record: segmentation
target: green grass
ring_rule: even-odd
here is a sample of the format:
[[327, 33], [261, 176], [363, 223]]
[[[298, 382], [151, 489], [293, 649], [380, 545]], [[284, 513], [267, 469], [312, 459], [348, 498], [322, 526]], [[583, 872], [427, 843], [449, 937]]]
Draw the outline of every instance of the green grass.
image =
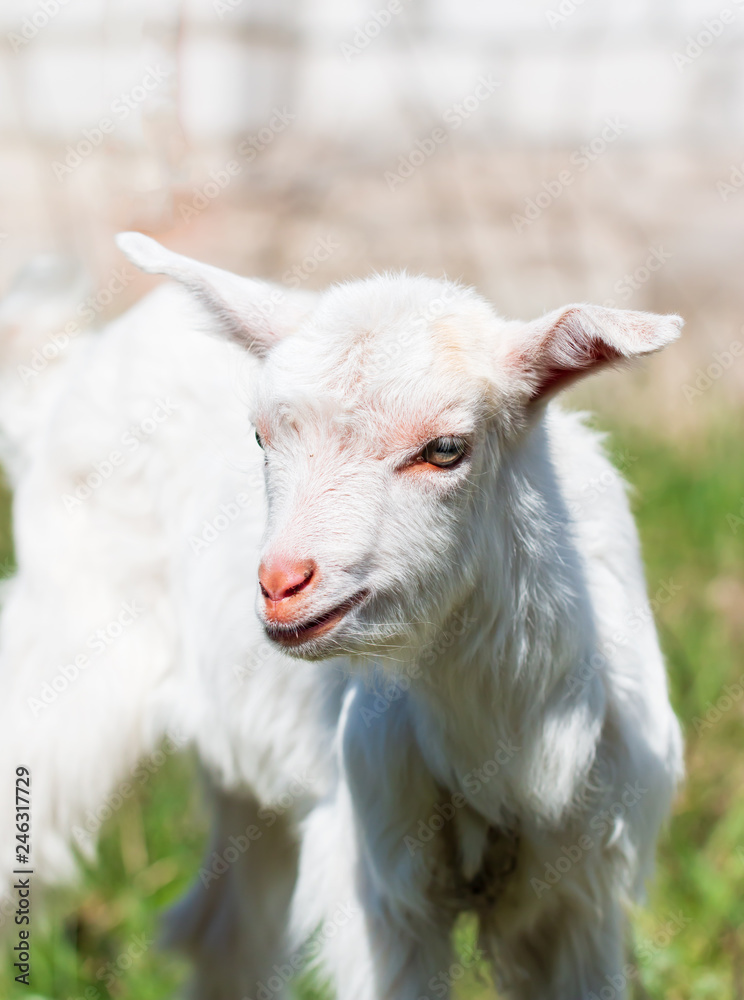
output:
[[[744, 998], [744, 764], [743, 747], [744, 697], [728, 700], [724, 687], [738, 683], [744, 673], [744, 524], [735, 533], [729, 519], [738, 515], [744, 501], [744, 464], [741, 460], [741, 423], [676, 448], [627, 439], [627, 448], [639, 457], [628, 472], [637, 489], [635, 504], [643, 539], [650, 592], [660, 580], [671, 581], [681, 589], [656, 612], [669, 670], [673, 703], [685, 730], [688, 778], [669, 830], [661, 846], [658, 875], [651, 892], [649, 907], [636, 921], [637, 938], [656, 943], [642, 967], [644, 988], [650, 997], [732, 1000]], [[670, 914], [682, 914], [686, 924], [669, 938], [662, 929]]]
[[[726, 519], [741, 515], [744, 492], [741, 434], [727, 427], [680, 446], [642, 438], [638, 432], [618, 432], [612, 440], [635, 487], [634, 504], [641, 528], [651, 595], [666, 581], [675, 594], [658, 606], [657, 619], [669, 666], [673, 701], [686, 731], [688, 779], [672, 823], [660, 846], [658, 877], [651, 890], [648, 908], [634, 917], [635, 954], [642, 984], [634, 986], [636, 1000], [742, 1000], [744, 993], [744, 767], [743, 745], [744, 697], [726, 707], [724, 685], [735, 684], [744, 672], [744, 527]], [[100, 842], [98, 865], [85, 867], [80, 888], [51, 900], [47, 916], [43, 919], [38, 904], [33, 926], [33, 977], [31, 989], [14, 985], [8, 958], [0, 972], [0, 997], [22, 997], [154, 1000], [169, 996], [186, 975], [184, 964], [153, 947], [159, 912], [182, 892], [197, 870], [206, 827], [192, 760], [172, 758], [109, 823]], [[456, 997], [475, 1000], [494, 996], [485, 967], [463, 960], [468, 969], [456, 987]], [[457, 934], [459, 951], [467, 957], [472, 939], [472, 921], [464, 920]], [[0, 524], [0, 560], [11, 558], [8, 531]], [[131, 959], [128, 949], [143, 937], [148, 943], [140, 957]], [[299, 990], [304, 1000], [320, 994], [306, 985]]]

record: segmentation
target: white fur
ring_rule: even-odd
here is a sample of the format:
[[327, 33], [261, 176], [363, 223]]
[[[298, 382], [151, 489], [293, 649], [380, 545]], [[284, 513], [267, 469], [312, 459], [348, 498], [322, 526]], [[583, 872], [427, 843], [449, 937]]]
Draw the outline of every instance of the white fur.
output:
[[[71, 874], [70, 835], [166, 732], [195, 744], [213, 790], [217, 846], [277, 802], [282, 816], [225, 876], [193, 892], [172, 920], [172, 932], [198, 959], [196, 994], [202, 999], [247, 996], [281, 957], [291, 884], [299, 865], [292, 920], [296, 945], [321, 927], [318, 946], [341, 1000], [408, 1000], [437, 995], [451, 961], [450, 932], [458, 911], [477, 908], [482, 937], [514, 997], [571, 1000], [599, 991], [623, 964], [623, 906], [638, 895], [652, 867], [655, 841], [681, 771], [681, 743], [647, 599], [638, 543], [623, 484], [585, 424], [547, 401], [561, 386], [600, 365], [655, 351], [678, 335], [678, 319], [574, 305], [529, 324], [503, 321], [474, 292], [450, 283], [393, 274], [339, 286], [317, 297], [242, 279], [177, 256], [136, 234], [125, 234], [120, 246], [148, 271], [167, 273], [187, 286], [161, 288], [100, 334], [81, 339], [22, 401], [12, 364], [3, 375], [18, 411], [42, 412], [42, 420], [1, 413], [13, 456], [18, 573], [8, 590], [0, 635], [2, 765], [33, 770], [36, 867], [49, 881]], [[320, 580], [302, 600], [302, 618], [312, 618], [362, 592], [364, 596], [331, 631], [286, 652], [264, 636], [256, 580], [259, 558], [314, 559]], [[147, 609], [56, 701], [33, 718], [27, 700], [132, 599]], [[165, 398], [176, 406], [86, 502], [68, 513], [59, 498], [114, 449], [123, 428], [141, 421]], [[467, 437], [472, 449], [462, 464], [446, 472], [415, 462], [421, 447], [443, 434]], [[240, 494], [249, 508], [201, 547], [193, 538]], [[516, 869], [495, 881], [501, 851], [518, 837]], [[553, 885], [544, 874], [567, 851], [576, 859]], [[251, 417], [264, 440], [268, 510], [264, 510], [263, 456], [252, 439]], [[601, 480], [601, 498], [587, 501], [587, 485]], [[6, 859], [12, 832], [6, 825], [0, 835]]]

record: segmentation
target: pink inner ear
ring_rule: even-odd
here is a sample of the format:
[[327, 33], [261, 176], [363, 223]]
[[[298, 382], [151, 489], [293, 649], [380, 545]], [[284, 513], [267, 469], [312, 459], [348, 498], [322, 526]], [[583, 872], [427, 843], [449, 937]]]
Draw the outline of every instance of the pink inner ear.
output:
[[577, 341], [565, 330], [564, 337], [550, 340], [546, 348], [540, 351], [537, 358], [532, 359], [532, 367], [536, 377], [532, 398], [537, 399], [564, 389], [577, 378], [623, 358], [623, 354], [606, 342], [596, 339]]

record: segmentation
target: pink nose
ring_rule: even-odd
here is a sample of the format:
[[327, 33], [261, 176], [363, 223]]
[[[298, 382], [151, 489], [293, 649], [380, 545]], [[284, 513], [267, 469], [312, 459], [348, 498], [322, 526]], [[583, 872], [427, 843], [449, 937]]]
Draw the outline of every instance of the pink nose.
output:
[[259, 581], [262, 595], [267, 601], [276, 602], [282, 601], [294, 596], [312, 585], [316, 576], [316, 564], [311, 560], [291, 561], [279, 558], [262, 563], [259, 569]]

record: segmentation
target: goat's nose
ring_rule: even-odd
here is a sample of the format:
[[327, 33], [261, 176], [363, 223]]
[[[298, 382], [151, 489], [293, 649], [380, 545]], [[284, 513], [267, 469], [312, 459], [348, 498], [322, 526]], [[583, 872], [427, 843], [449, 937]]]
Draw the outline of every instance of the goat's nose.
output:
[[310, 586], [316, 574], [316, 564], [311, 560], [292, 561], [281, 559], [276, 559], [260, 563], [259, 572], [259, 581], [262, 595], [268, 601], [277, 602], [290, 598], [301, 591]]

